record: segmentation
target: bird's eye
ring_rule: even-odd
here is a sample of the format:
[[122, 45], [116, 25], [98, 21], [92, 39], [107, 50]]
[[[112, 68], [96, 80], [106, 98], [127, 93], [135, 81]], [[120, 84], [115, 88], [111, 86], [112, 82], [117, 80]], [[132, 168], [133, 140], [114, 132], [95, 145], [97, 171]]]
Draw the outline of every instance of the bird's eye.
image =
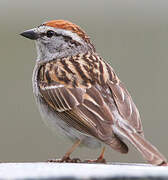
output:
[[55, 32], [51, 30], [48, 30], [46, 34], [47, 37], [50, 38], [55, 34]]

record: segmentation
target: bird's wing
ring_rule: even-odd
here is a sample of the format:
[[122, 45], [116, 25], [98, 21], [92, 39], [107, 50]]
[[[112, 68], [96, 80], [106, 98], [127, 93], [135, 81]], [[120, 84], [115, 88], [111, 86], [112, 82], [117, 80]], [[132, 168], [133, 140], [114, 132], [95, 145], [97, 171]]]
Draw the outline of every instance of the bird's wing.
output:
[[[111, 95], [110, 89], [107, 83], [108, 76], [107, 75], [107, 70], [102, 70], [107, 67], [103, 61], [97, 60], [93, 57], [89, 59], [86, 55], [84, 56], [66, 60], [55, 61], [45, 64], [41, 69], [39, 75], [39, 86], [40, 92], [43, 98], [51, 108], [57, 111], [62, 116], [70, 117], [64, 119], [68, 125], [73, 127], [80, 131], [96, 137], [102, 141], [110, 145], [115, 149], [121, 152], [126, 153], [128, 150], [127, 146], [113, 133], [112, 126], [114, 123], [114, 117], [112, 112], [112, 108], [116, 109], [114, 101]], [[95, 61], [91, 63], [85, 61], [90, 60]], [[80, 64], [78, 63], [80, 57]]]
[[109, 145], [114, 149], [122, 153], [127, 153], [128, 149], [126, 145], [114, 134], [112, 129], [113, 119], [112, 113], [102, 97], [102, 95], [97, 88], [96, 85], [86, 89], [82, 88], [67, 88], [64, 86], [47, 86], [40, 84], [40, 91], [43, 97], [49, 106], [53, 109], [57, 111], [59, 115], [69, 126], [74, 128], [81, 132], [95, 137], [99, 139]]
[[[123, 119], [130, 125], [135, 129], [136, 129], [137, 132], [143, 136], [143, 130], [141, 121], [138, 109], [136, 107], [129, 93], [122, 82], [121, 82], [115, 74], [114, 71], [113, 73], [113, 78], [112, 78], [107, 82], [112, 92], [112, 95], [115, 103], [118, 110], [118, 111]], [[111, 71], [113, 71], [113, 70], [111, 68]]]

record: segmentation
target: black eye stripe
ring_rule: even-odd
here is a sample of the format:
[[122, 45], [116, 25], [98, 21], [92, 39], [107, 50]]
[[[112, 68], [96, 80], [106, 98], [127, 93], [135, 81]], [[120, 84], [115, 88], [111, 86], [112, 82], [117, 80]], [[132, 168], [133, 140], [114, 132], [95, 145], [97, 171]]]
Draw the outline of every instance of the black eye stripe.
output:
[[71, 41], [72, 39], [72, 37], [61, 34], [59, 34], [52, 30], [48, 30], [45, 34], [44, 31], [42, 34], [41, 32], [41, 37], [46, 36], [49, 38], [51, 38], [53, 36], [62, 36], [65, 40], [66, 41]]
[[[47, 36], [48, 38], [47, 34], [48, 30], [46, 33], [44, 32], [39, 35], [42, 37]], [[53, 31], [54, 32], [52, 36], [61, 36], [61, 34], [59, 34]], [[51, 36], [50, 35], [50, 37], [51, 37]]]

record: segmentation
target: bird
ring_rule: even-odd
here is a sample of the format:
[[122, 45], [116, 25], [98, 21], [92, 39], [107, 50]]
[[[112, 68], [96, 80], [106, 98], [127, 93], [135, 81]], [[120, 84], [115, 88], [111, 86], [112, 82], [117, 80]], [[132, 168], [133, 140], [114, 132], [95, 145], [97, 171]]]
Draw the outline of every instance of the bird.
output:
[[124, 84], [118, 77], [111, 66], [99, 56], [89, 36], [78, 25], [66, 20], [51, 20], [31, 29], [27, 30], [21, 33], [22, 36], [35, 41], [37, 52], [37, 57], [32, 77], [33, 91], [36, 102], [40, 112], [45, 122], [53, 131], [62, 133], [61, 136], [68, 136], [70, 140], [75, 144], [68, 150], [59, 162], [76, 162], [80, 159], [71, 159], [70, 155], [81, 144], [90, 148], [97, 148], [103, 146], [101, 154], [94, 162], [99, 162], [104, 161], [104, 153], [106, 145], [121, 153], [128, 153], [128, 146], [125, 141], [130, 142], [141, 154], [148, 163], [155, 165], [167, 165], [167, 160], [144, 136], [142, 124], [139, 112]]

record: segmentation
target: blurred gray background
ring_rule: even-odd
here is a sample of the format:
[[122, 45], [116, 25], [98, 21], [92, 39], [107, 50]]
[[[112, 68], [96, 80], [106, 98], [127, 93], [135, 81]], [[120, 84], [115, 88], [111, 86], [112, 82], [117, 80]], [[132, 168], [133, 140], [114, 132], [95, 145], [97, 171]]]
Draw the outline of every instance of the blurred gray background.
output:
[[[41, 118], [35, 104], [32, 91], [31, 77], [36, 57], [36, 50], [33, 41], [25, 39], [18, 34], [27, 29], [37, 26], [46, 21], [56, 19], [67, 19], [79, 25], [88, 33], [96, 47], [98, 53], [111, 64], [130, 92], [140, 112], [146, 137], [168, 158], [168, 144], [167, 140], [168, 134], [168, 119], [167, 115], [168, 109], [168, 83], [167, 79], [168, 75], [168, 1], [160, 0], [106, 0], [102, 1], [94, 0], [67, 0], [52, 0], [45, 1], [37, 0], [31, 0], [27, 1], [19, 0], [0, 0], [0, 101], [0, 161], [10, 162], [19, 161], [44, 161], [50, 158], [61, 157], [72, 144], [66, 139], [61, 139], [55, 135], [46, 127]], [[118, 154], [108, 147], [105, 156], [109, 161], [134, 162], [144, 162], [141, 156], [131, 145], [129, 155]], [[79, 148], [73, 153], [73, 157], [90, 158], [96, 158], [100, 152], [100, 149], [91, 150], [86, 148]]]

